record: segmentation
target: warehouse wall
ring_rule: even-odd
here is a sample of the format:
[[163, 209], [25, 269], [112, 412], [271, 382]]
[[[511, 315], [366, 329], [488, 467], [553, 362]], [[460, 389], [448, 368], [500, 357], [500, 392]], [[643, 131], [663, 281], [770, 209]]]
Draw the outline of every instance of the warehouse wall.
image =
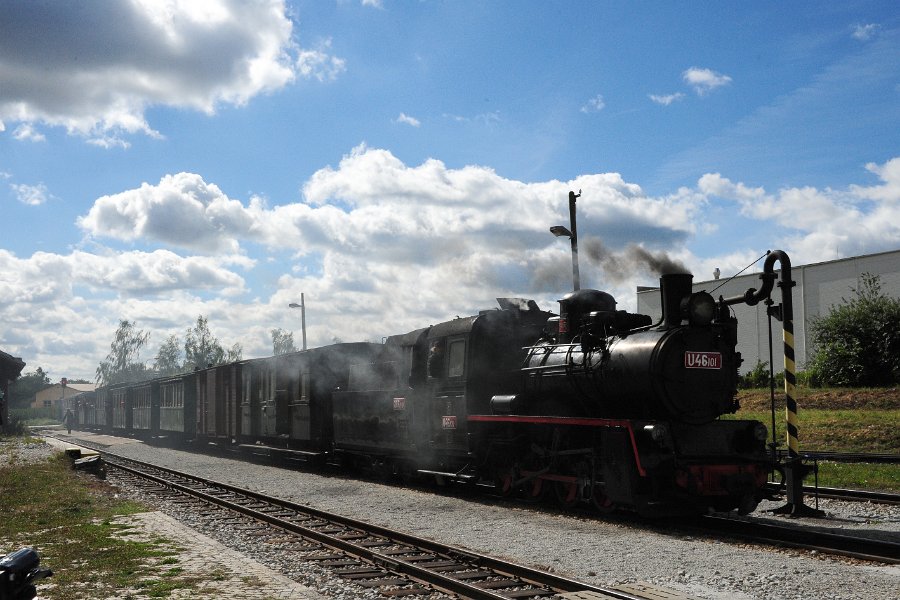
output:
[[[853, 289], [859, 286], [861, 274], [868, 273], [879, 276], [882, 294], [900, 299], [900, 250], [799, 266], [792, 264], [792, 278], [796, 284], [793, 290], [795, 348], [795, 360], [798, 370], [803, 370], [807, 357], [811, 353], [809, 323], [811, 318], [827, 314], [831, 308], [855, 296]], [[739, 322], [738, 329], [739, 342], [738, 348], [744, 359], [741, 369], [742, 374], [754, 368], [758, 362], [769, 362], [768, 317], [764, 303], [753, 307], [741, 304], [731, 307]], [[694, 281], [693, 291], [707, 290], [716, 298], [742, 295], [749, 288], [760, 288], [760, 271], [730, 279]], [[637, 293], [638, 312], [650, 315], [656, 320], [661, 314], [659, 291], [654, 288], [640, 288]], [[773, 319], [772, 338], [775, 370], [783, 371], [783, 352], [781, 323]], [[777, 305], [781, 303], [780, 289], [776, 286], [773, 292], [773, 299]]]

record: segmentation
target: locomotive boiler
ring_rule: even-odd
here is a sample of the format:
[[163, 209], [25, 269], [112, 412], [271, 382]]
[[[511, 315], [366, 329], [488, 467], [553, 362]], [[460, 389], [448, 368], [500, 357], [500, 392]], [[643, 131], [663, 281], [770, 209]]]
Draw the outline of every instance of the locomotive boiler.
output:
[[524, 379], [523, 401], [535, 412], [553, 411], [561, 415], [648, 419], [674, 419], [682, 422], [700, 424], [736, 410], [735, 398], [740, 354], [735, 351], [737, 324], [724, 306], [718, 306], [707, 292], [692, 293], [690, 274], [672, 274], [661, 277], [662, 320], [653, 326], [650, 317], [616, 310], [614, 297], [596, 290], [580, 290], [569, 294], [560, 301], [560, 317], [549, 320], [554, 330], [529, 349], [523, 369]]

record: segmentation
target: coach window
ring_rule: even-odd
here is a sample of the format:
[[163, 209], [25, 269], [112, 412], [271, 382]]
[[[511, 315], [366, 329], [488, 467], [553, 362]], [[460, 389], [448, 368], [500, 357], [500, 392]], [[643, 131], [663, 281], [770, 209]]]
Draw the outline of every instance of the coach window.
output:
[[465, 340], [460, 339], [450, 342], [448, 350], [448, 378], [461, 377], [464, 375], [465, 356]]
[[302, 372], [301, 377], [301, 394], [300, 403], [308, 404], [310, 400], [309, 396], [310, 392], [310, 371], [306, 371]]

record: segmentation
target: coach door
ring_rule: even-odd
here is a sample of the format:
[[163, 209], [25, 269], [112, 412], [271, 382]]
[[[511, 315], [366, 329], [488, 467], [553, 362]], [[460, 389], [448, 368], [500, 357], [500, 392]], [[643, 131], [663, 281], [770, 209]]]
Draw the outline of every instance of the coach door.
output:
[[161, 383], [159, 387], [160, 404], [159, 411], [159, 428], [164, 431], [179, 432], [185, 432], [185, 385], [184, 380], [178, 379]]
[[267, 363], [264, 359], [246, 365], [243, 372], [243, 378], [241, 409], [241, 431], [243, 435], [254, 438], [262, 436], [264, 424], [262, 405], [263, 394], [262, 389], [267, 376]]
[[299, 381], [295, 385], [292, 396], [290, 409], [291, 421], [291, 438], [301, 440], [309, 440], [311, 436], [310, 384], [310, 374], [309, 367], [305, 359], [300, 367]]
[[131, 405], [128, 392], [130, 388], [122, 387], [123, 388], [112, 389], [111, 394], [113, 406], [113, 427], [117, 429], [130, 430], [132, 425], [131, 418]]
[[300, 361], [297, 354], [286, 354], [273, 359], [275, 372], [275, 434], [286, 437], [290, 435], [292, 430], [291, 411], [292, 398], [296, 397], [299, 392], [297, 383], [300, 375]]
[[151, 430], [151, 425], [152, 401], [151, 394], [151, 384], [147, 384], [136, 387], [132, 389], [132, 425], [134, 430]]
[[258, 389], [260, 412], [260, 430], [259, 434], [266, 437], [276, 435], [277, 418], [276, 401], [276, 369], [273, 361], [270, 359], [264, 362], [260, 371], [260, 384]]

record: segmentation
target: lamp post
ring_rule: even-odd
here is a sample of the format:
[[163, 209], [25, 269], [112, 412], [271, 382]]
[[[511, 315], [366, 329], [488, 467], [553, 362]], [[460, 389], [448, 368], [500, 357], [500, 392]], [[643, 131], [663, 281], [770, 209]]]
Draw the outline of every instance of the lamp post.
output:
[[301, 308], [301, 319], [302, 341], [302, 350], [307, 350], [307, 337], [306, 333], [305, 310], [305, 298], [304, 293], [301, 293], [301, 301], [299, 304], [295, 303], [289, 303], [289, 308]]
[[573, 277], [575, 291], [580, 290], [580, 278], [578, 262], [577, 232], [576, 221], [576, 199], [581, 196], [581, 191], [577, 194], [570, 190], [569, 195], [569, 202], [570, 224], [571, 230], [559, 225], [550, 227], [550, 232], [559, 237], [569, 237], [571, 242]]

